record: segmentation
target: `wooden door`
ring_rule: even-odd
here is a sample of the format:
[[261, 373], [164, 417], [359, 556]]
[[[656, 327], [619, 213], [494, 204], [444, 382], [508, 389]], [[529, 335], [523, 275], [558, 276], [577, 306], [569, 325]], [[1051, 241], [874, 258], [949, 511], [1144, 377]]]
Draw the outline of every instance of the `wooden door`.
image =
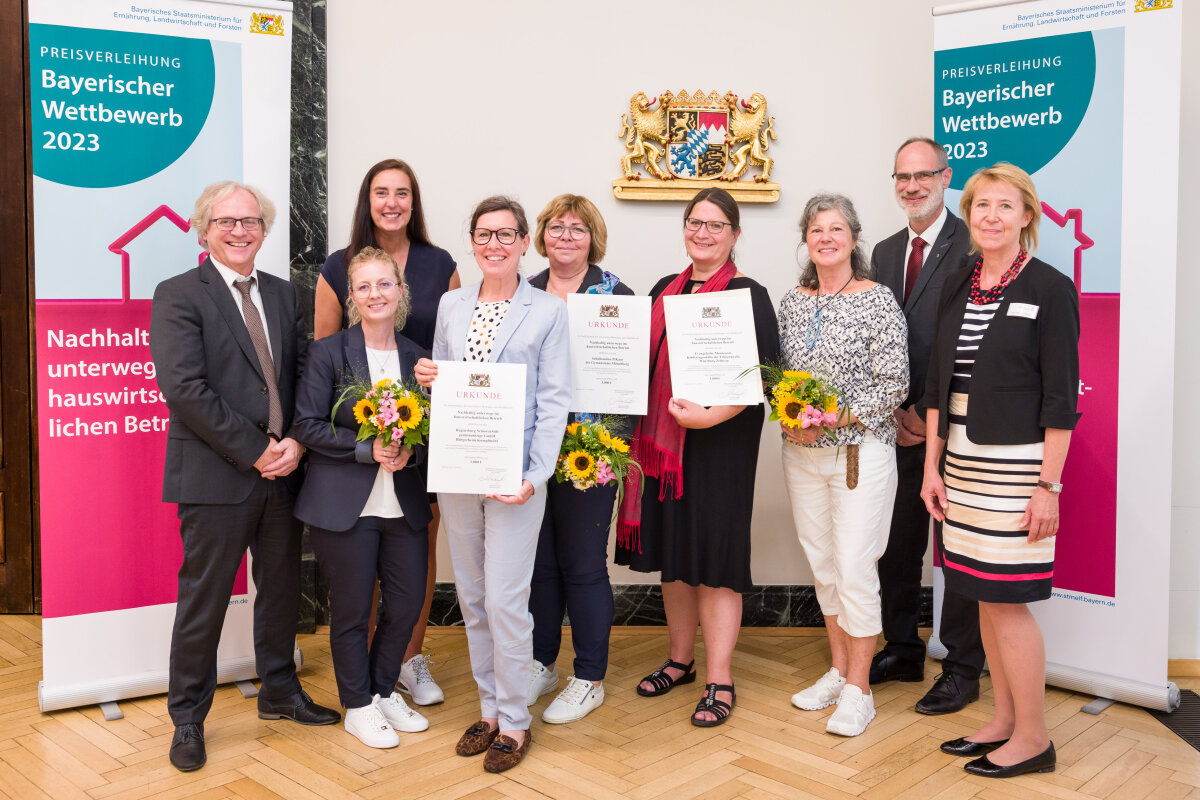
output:
[[0, 0], [0, 613], [33, 613], [41, 610], [36, 535], [36, 488], [34, 414], [36, 398], [32, 367], [33, 324], [32, 281], [31, 157], [29, 132], [28, 67], [26, 10], [24, 0]]

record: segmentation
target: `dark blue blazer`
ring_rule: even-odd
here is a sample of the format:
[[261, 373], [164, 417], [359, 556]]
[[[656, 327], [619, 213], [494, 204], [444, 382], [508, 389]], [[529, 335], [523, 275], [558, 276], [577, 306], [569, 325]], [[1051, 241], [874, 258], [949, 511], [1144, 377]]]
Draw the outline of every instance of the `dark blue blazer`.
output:
[[[372, 458], [372, 441], [355, 442], [360, 425], [354, 420], [352, 402], [348, 399], [340, 405], [331, 425], [331, 413], [349, 374], [365, 384], [370, 380], [364, 336], [360, 325], [355, 325], [334, 335], [311, 343], [305, 372], [298, 387], [292, 435], [309, 449], [307, 473], [295, 505], [294, 515], [307, 524], [333, 531], [346, 531], [356, 523], [366, 503], [377, 476], [379, 464]], [[409, 525], [418, 529], [428, 524], [432, 518], [425, 486], [424, 470], [418, 465], [424, 460], [424, 447], [416, 447], [407, 467], [392, 474], [396, 495]], [[402, 374], [409, 378], [418, 359], [429, 354], [400, 333], [395, 333]]]

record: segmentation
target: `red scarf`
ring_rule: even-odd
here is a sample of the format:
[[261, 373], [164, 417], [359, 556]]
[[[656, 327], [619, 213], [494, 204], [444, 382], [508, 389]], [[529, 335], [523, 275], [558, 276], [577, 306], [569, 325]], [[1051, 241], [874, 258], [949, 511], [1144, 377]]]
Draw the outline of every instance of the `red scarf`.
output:
[[[669, 486], [675, 500], [683, 494], [682, 461], [686, 429], [679, 425], [667, 409], [672, 396], [669, 351], [665, 337], [664, 297], [681, 294], [693, 274], [693, 268], [690, 264], [666, 288], [653, 304], [651, 318], [651, 342], [659, 344], [652, 364], [647, 413], [639, 422], [633, 436], [632, 453], [645, 475], [660, 479], [659, 500], [664, 500]], [[641, 479], [632, 468], [626, 475], [623, 497], [618, 516], [617, 547], [640, 553], [641, 497]], [[724, 291], [738, 270], [730, 259], [699, 287], [696, 293]]]

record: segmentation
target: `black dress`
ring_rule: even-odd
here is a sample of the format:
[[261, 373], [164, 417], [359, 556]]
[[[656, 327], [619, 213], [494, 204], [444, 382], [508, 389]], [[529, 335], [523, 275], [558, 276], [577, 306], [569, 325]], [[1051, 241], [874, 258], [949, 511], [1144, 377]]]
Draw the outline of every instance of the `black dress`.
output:
[[[411, 242], [403, 278], [408, 284], [411, 297], [411, 309], [403, 332], [406, 337], [426, 350], [432, 350], [437, 311], [441, 297], [448, 290], [450, 280], [456, 268], [456, 264], [448, 252], [433, 245]], [[349, 326], [346, 304], [348, 293], [346, 249], [329, 254], [320, 273], [336, 294], [343, 309], [343, 329]]]
[[[745, 408], [742, 412], [712, 428], [686, 431], [682, 461], [683, 493], [675, 500], [668, 489], [665, 500], [659, 500], [659, 480], [647, 476], [642, 497], [640, 552], [617, 548], [615, 562], [641, 572], [661, 571], [662, 582], [681, 581], [692, 586], [704, 585], [744, 592], [754, 589], [750, 571], [750, 543], [754, 485], [764, 409], [761, 404]], [[748, 277], [734, 277], [726, 289], [750, 289], [760, 364], [779, 361], [779, 340], [774, 307], [765, 288]], [[670, 275], [657, 282], [651, 293], [655, 301], [677, 275]], [[683, 291], [690, 292], [702, 282], [693, 281]]]

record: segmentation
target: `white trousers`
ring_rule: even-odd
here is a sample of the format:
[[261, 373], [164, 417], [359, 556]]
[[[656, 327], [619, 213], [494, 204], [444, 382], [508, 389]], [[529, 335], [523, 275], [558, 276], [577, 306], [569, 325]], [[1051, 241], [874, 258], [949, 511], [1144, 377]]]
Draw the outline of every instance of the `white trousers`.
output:
[[836, 616], [840, 627], [855, 638], [874, 636], [881, 632], [880, 588], [877, 563], [886, 548], [897, 484], [897, 472], [894, 447], [880, 442], [870, 432], [859, 448], [859, 483], [853, 491], [846, 487], [846, 447], [811, 448], [783, 442], [782, 464], [798, 536], [813, 571], [817, 598], [824, 616]]
[[498, 718], [500, 730], [528, 730], [532, 717], [526, 705], [532, 660], [533, 621], [528, 604], [537, 543], [546, 501], [546, 489], [543, 483], [523, 506], [507, 505], [480, 495], [439, 493], [439, 505], [446, 528], [460, 608], [464, 619], [473, 674], [478, 686], [482, 718]]

